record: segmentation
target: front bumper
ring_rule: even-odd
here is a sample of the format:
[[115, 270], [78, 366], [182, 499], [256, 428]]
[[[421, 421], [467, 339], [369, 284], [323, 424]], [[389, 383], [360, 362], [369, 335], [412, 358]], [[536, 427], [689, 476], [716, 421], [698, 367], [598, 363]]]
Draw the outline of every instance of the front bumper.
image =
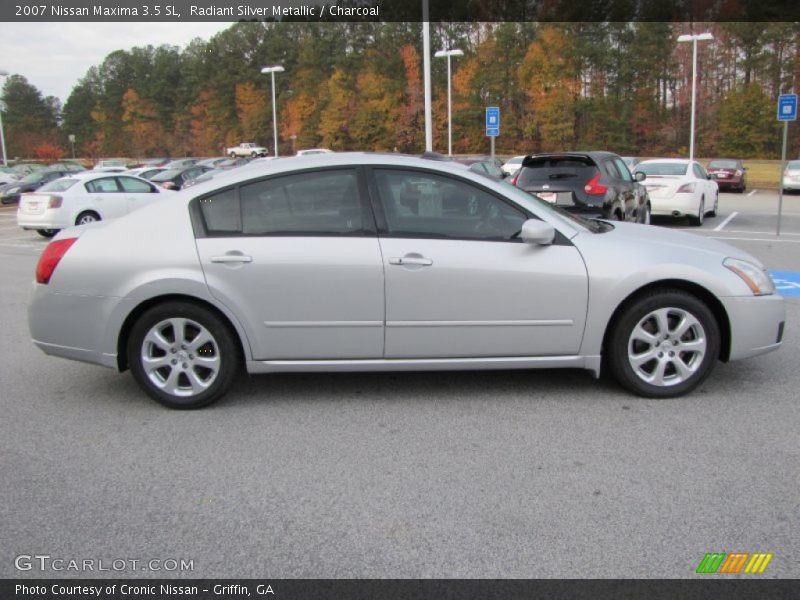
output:
[[784, 190], [800, 190], [800, 177], [784, 177], [782, 181], [782, 186]]
[[759, 355], [778, 349], [781, 345], [785, 319], [785, 302], [783, 297], [775, 294], [767, 296], [735, 297], [720, 297], [728, 315], [731, 331], [731, 340], [729, 360], [737, 360]]

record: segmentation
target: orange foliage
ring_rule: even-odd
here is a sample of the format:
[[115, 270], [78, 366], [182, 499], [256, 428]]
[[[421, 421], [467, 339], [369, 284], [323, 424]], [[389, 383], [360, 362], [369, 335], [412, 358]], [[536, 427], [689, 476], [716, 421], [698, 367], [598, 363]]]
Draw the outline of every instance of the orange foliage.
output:
[[48, 142], [42, 142], [33, 149], [33, 153], [36, 158], [49, 161], [56, 161], [64, 156], [64, 151], [56, 145]]
[[264, 90], [259, 90], [253, 82], [235, 84], [235, 102], [240, 130], [244, 138], [251, 141], [259, 140], [263, 135], [267, 119], [271, 120], [271, 114], [268, 109]]

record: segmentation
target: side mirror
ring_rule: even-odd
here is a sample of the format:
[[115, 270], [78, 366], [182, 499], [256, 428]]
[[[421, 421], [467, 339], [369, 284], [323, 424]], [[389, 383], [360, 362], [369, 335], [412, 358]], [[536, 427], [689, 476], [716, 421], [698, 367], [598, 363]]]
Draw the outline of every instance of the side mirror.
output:
[[536, 219], [529, 219], [523, 223], [521, 231], [521, 239], [526, 243], [534, 245], [551, 245], [555, 236], [555, 230], [553, 226], [543, 221]]
[[645, 180], [646, 179], [646, 175], [644, 172], [640, 171], [636, 171], [634, 174], [634, 178], [637, 182], [641, 182]]
[[709, 173], [707, 173], [706, 176], [707, 179], [710, 180], [712, 179], [712, 175]]

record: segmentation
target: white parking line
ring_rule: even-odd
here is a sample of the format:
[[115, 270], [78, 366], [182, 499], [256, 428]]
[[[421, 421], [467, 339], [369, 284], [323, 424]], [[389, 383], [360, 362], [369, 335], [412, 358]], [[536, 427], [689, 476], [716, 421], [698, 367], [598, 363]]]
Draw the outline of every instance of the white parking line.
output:
[[708, 236], [713, 238], [726, 241], [733, 240], [749, 241], [770, 242], [793, 243], [800, 243], [800, 239], [782, 239], [775, 237], [770, 239], [760, 238], [736, 237], [710, 236]]
[[754, 189], [747, 194], [749, 198], [750, 197], [753, 196], [758, 190], [756, 189]]
[[734, 211], [736, 212], [731, 213], [726, 219], [715, 228], [714, 227], [714, 231], [722, 231], [727, 224], [737, 215], [738, 215], [738, 212]]

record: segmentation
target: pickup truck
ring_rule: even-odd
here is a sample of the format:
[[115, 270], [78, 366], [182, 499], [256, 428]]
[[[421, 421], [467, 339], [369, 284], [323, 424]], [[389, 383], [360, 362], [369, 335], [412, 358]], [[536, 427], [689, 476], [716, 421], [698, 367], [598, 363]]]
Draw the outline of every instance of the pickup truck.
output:
[[247, 157], [268, 156], [268, 150], [264, 147], [259, 146], [254, 143], [249, 142], [245, 142], [233, 147], [226, 148], [226, 154], [232, 158], [239, 157]]

